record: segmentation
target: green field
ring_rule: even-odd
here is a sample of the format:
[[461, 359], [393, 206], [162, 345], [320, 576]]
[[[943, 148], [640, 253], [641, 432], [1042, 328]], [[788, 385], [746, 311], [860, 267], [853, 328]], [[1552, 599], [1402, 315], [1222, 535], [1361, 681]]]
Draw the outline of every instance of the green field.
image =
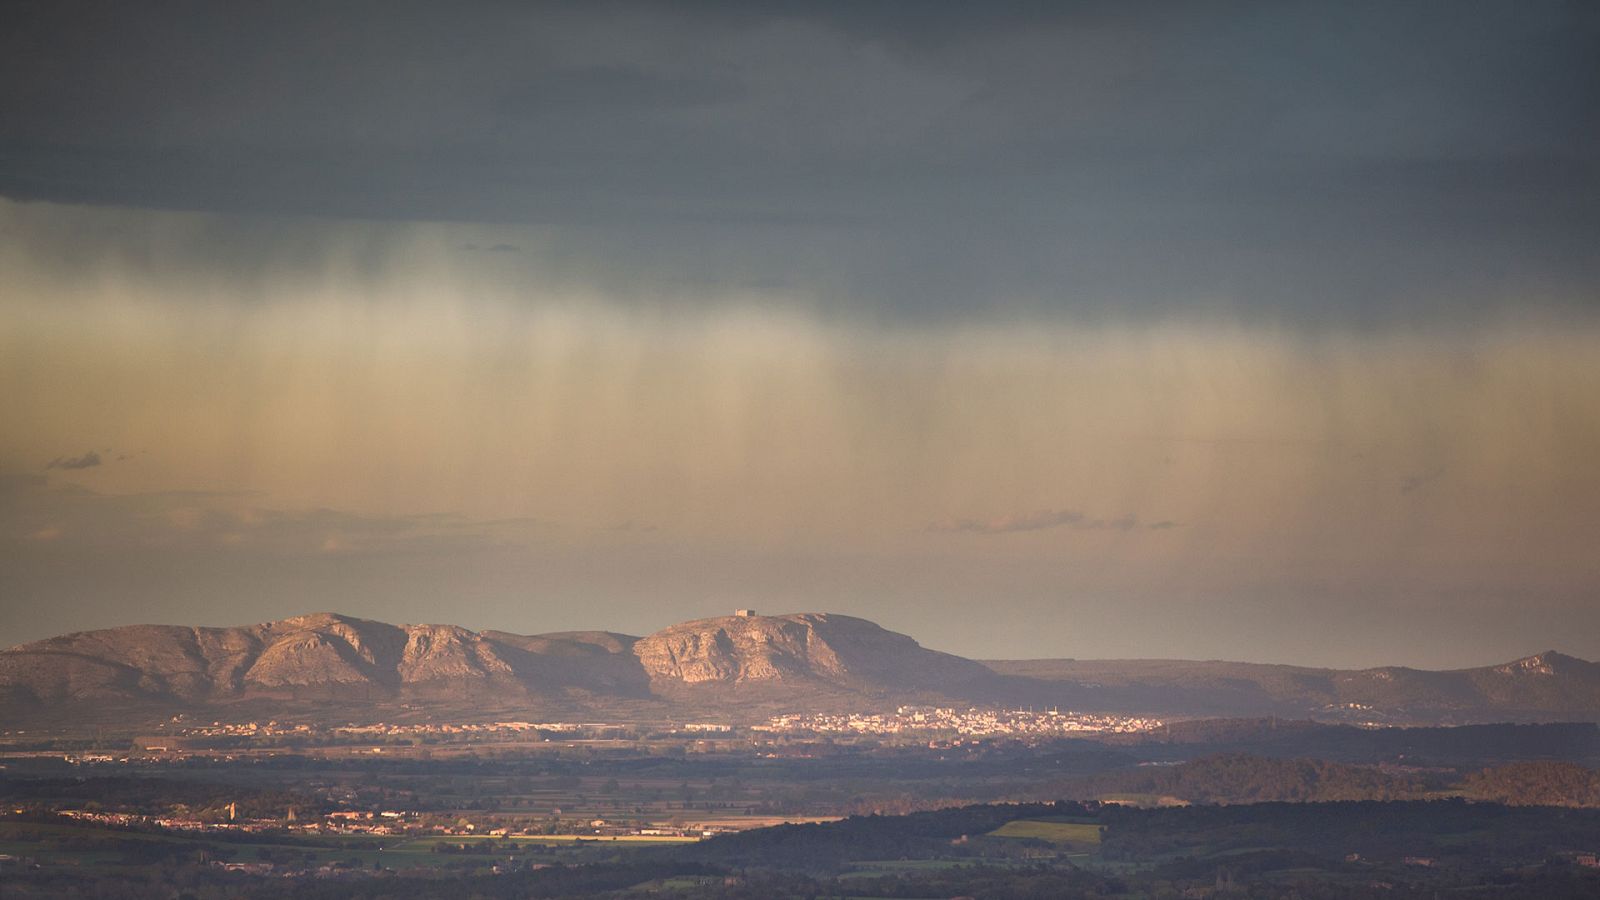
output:
[[1176, 797], [1167, 795], [1144, 793], [1114, 793], [1102, 795], [1098, 799], [1102, 802], [1146, 808], [1162, 808], [1188, 806], [1188, 802]]
[[988, 835], [992, 837], [1042, 840], [1054, 844], [1098, 845], [1101, 841], [1101, 827], [1095, 824], [1047, 819], [1019, 819], [1007, 823]]

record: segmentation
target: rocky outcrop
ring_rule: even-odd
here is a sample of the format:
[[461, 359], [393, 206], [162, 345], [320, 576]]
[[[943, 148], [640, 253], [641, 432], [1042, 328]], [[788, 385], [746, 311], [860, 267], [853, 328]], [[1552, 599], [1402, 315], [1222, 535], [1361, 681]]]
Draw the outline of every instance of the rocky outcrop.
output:
[[861, 709], [913, 702], [1055, 705], [1079, 709], [1183, 715], [1286, 715], [1388, 721], [1600, 720], [1600, 665], [1553, 652], [1475, 670], [1431, 671], [1394, 667], [1354, 670], [1166, 660], [1045, 660], [980, 663], [921, 647], [915, 640], [859, 618], [825, 613], [707, 618], [674, 625], [643, 638], [602, 631], [522, 635], [441, 625], [393, 625], [325, 612], [232, 629], [145, 625], [69, 634], [0, 651], [0, 722], [49, 713], [58, 722], [89, 714], [108, 721], [125, 712], [186, 711], [244, 703], [268, 717], [310, 704], [329, 714], [362, 719], [381, 709], [460, 718], [492, 709], [517, 714], [540, 708], [585, 715], [585, 711], [629, 709], [667, 717], [676, 708], [756, 716], [759, 710]]
[[807, 613], [777, 616], [730, 616], [684, 622], [639, 640], [633, 649], [648, 676], [655, 684], [726, 685], [765, 683], [822, 683], [844, 687], [945, 689], [993, 678], [993, 673], [973, 661], [923, 648], [911, 637], [886, 630], [868, 620], [835, 614]]

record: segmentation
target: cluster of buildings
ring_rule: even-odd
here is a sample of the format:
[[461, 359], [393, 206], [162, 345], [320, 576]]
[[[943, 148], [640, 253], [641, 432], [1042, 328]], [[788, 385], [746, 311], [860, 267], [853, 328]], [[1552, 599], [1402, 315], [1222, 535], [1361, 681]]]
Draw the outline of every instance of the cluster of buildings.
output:
[[1056, 737], [1089, 734], [1150, 732], [1164, 726], [1160, 719], [1105, 714], [1001, 709], [922, 707], [903, 706], [891, 714], [790, 714], [773, 717], [767, 724], [754, 726], [754, 730], [781, 733], [892, 735], [922, 732], [948, 732], [970, 737]]
[[[124, 828], [153, 827], [174, 831], [206, 831], [263, 832], [284, 829], [286, 824], [278, 820], [261, 820], [209, 822], [196, 819], [171, 816], [150, 816], [132, 813], [67, 809], [57, 811], [57, 816], [83, 823]], [[289, 828], [296, 827], [290, 823]]]
[[277, 736], [308, 736], [315, 733], [313, 726], [304, 723], [290, 724], [273, 720], [265, 722], [224, 723], [215, 721], [207, 725], [191, 725], [183, 726], [178, 733], [184, 736], [197, 737], [254, 737]]
[[411, 723], [399, 724], [381, 723], [340, 726], [330, 729], [334, 734], [345, 737], [408, 737], [428, 735], [437, 736], [530, 734], [540, 732], [571, 733], [618, 728], [619, 726], [606, 723], [503, 721], [484, 723]]
[[[153, 828], [185, 832], [234, 832], [255, 833], [284, 831], [315, 835], [402, 835], [419, 836], [430, 835], [480, 838], [487, 837], [551, 837], [542, 831], [462, 821], [448, 823], [428, 822], [418, 813], [398, 810], [372, 811], [338, 810], [317, 817], [297, 819], [291, 810], [290, 818], [214, 821], [174, 816], [153, 816], [134, 813], [76, 809], [56, 810], [56, 816], [79, 823], [122, 828]], [[633, 821], [594, 820], [577, 823], [578, 831], [563, 837], [598, 839], [629, 837], [698, 839], [739, 830], [725, 825], [695, 824], [669, 826]], [[20, 815], [27, 811], [19, 809], [13, 812]]]
[[255, 722], [187, 724], [174, 721], [172, 729], [163, 729], [163, 734], [141, 739], [153, 745], [167, 744], [171, 747], [152, 746], [148, 749], [177, 749], [183, 740], [214, 738], [262, 738], [281, 737], [332, 738], [336, 740], [358, 740], [430, 737], [510, 737], [534, 735], [541, 732], [568, 734], [608, 732], [624, 727], [613, 723], [504, 721], [473, 723], [394, 723], [382, 722], [325, 727], [306, 723]]

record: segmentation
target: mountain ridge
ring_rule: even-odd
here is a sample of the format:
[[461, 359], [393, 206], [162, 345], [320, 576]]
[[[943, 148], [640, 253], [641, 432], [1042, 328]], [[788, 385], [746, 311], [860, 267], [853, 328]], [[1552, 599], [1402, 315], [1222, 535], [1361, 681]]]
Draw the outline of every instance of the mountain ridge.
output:
[[643, 636], [606, 631], [572, 631], [525, 635], [442, 624], [393, 624], [335, 613], [313, 613], [245, 626], [134, 625], [65, 634], [0, 650], [0, 714], [8, 723], [67, 717], [111, 719], [170, 710], [261, 710], [289, 715], [314, 711], [353, 718], [395, 713], [436, 718], [497, 712], [553, 715], [619, 711], [645, 717], [668, 717], [702, 711], [751, 720], [775, 712], [882, 709], [905, 703], [1032, 705], [1177, 717], [1266, 714], [1373, 722], [1600, 720], [1600, 664], [1551, 650], [1496, 665], [1439, 671], [1392, 666], [1347, 670], [1275, 664], [1180, 660], [974, 660], [922, 647], [914, 638], [838, 612], [721, 616], [682, 622]]

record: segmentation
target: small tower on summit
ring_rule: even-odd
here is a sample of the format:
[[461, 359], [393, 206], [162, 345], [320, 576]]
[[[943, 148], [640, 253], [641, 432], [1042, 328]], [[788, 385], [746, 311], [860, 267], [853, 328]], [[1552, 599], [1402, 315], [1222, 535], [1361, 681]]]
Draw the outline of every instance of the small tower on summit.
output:
[[740, 608], [735, 610], [735, 616], [742, 618], [752, 618], [756, 616], [756, 613], [754, 609], [746, 608]]

